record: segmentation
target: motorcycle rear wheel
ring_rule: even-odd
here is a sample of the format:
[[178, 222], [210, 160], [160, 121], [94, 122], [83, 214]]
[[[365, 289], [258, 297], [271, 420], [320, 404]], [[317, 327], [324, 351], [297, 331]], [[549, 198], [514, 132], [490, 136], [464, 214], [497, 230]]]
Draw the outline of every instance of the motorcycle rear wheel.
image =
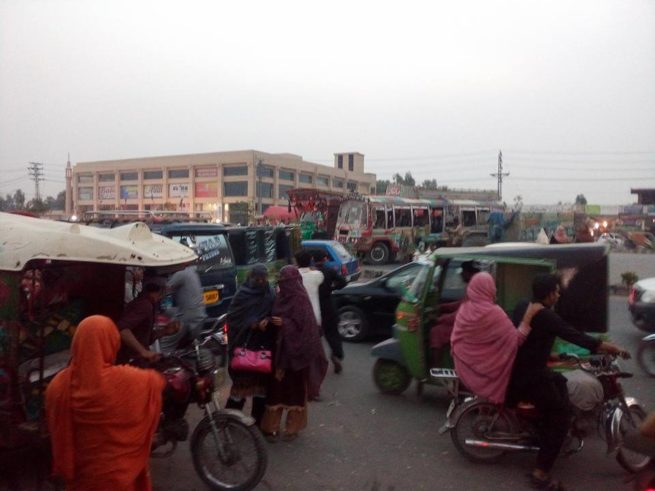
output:
[[466, 439], [484, 441], [489, 441], [488, 436], [491, 432], [510, 432], [511, 423], [505, 414], [499, 413], [497, 405], [486, 402], [474, 402], [461, 410], [450, 433], [454, 445], [461, 454], [470, 460], [477, 463], [493, 463], [499, 460], [505, 453], [503, 449], [473, 446], [466, 443]]
[[[649, 466], [651, 458], [619, 446], [616, 456], [617, 462], [626, 470], [631, 473], [637, 473]], [[620, 435], [618, 435], [619, 441], [622, 441], [624, 435], [637, 429], [646, 418], [646, 412], [638, 405], [631, 405], [629, 409], [632, 419], [632, 423], [622, 413], [619, 423], [619, 429]]]
[[248, 426], [235, 416], [221, 413], [214, 413], [212, 417], [217, 429], [217, 436], [224, 451], [222, 452], [217, 446], [209, 417], [204, 417], [196, 427], [191, 438], [190, 445], [194, 467], [197, 473], [209, 488], [216, 491], [245, 491], [253, 489], [262, 478], [266, 470], [268, 458], [263, 437], [255, 425]]
[[646, 374], [652, 377], [655, 377], [655, 341], [642, 341], [638, 348], [637, 356], [637, 360], [640, 367]]

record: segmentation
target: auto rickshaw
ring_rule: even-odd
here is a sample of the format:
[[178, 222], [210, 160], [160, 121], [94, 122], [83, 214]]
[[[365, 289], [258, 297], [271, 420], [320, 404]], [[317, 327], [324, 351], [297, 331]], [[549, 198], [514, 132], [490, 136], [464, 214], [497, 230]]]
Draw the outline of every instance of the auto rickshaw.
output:
[[152, 233], [144, 223], [134, 223], [111, 229], [101, 229], [73, 223], [59, 222], [4, 213], [0, 213], [0, 365], [0, 455], [10, 454], [20, 448], [48, 448], [43, 404], [45, 388], [54, 375], [68, 364], [71, 341], [77, 325], [84, 318], [93, 314], [101, 314], [116, 319], [124, 307], [125, 275], [127, 267], [139, 267], [155, 270], [157, 274], [166, 274], [183, 267], [197, 258], [192, 250], [167, 238]]
[[[608, 331], [608, 246], [599, 244], [540, 245], [529, 243], [508, 243], [482, 247], [460, 248], [439, 248], [423, 261], [424, 265], [403, 295], [396, 311], [396, 321], [393, 327], [393, 337], [373, 346], [371, 353], [377, 359], [373, 368], [374, 383], [382, 393], [399, 394], [406, 390], [415, 378], [417, 382], [417, 393], [421, 393], [425, 383], [439, 385], [452, 389], [456, 379], [449, 344], [443, 345], [435, 356], [429, 348], [430, 331], [440, 313], [440, 305], [462, 299], [465, 293], [466, 285], [460, 275], [462, 262], [475, 260], [480, 268], [489, 272], [496, 278], [497, 302], [511, 317], [518, 302], [531, 298], [531, 285], [535, 276], [540, 273], [557, 272], [562, 276], [562, 293], [556, 308], [564, 320], [582, 331], [601, 336]], [[574, 353], [581, 355], [588, 353], [584, 350], [558, 339], [555, 346], [556, 351]]]

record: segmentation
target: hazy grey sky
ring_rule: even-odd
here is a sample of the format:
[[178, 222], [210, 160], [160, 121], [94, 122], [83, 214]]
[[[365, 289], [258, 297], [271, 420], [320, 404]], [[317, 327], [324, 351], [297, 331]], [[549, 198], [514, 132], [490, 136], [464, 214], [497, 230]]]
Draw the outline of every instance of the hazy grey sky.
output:
[[1, 0], [0, 15], [0, 195], [20, 187], [34, 194], [26, 169], [28, 161], [45, 162], [48, 195], [63, 190], [67, 151], [72, 162], [245, 149], [296, 153], [311, 161], [332, 164], [333, 152], [359, 151], [365, 154], [367, 170], [387, 179], [395, 172], [411, 171], [418, 181], [431, 177], [448, 186], [494, 189], [498, 149], [504, 154], [504, 199], [509, 202], [520, 193], [526, 203], [570, 202], [581, 192], [593, 204], [624, 204], [634, 202], [630, 187], [655, 187], [655, 0], [572, 0], [342, 1], [320, 2], [279, 0], [256, 2], [191, 1]]

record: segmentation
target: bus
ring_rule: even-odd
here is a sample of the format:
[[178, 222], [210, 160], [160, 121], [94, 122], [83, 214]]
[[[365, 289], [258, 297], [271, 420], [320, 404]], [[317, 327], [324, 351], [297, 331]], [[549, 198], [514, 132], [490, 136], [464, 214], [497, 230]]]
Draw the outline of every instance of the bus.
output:
[[338, 213], [334, 239], [350, 247], [360, 257], [375, 265], [385, 264], [395, 259], [406, 260], [417, 250], [422, 250], [428, 246], [476, 246], [488, 244], [488, 219], [491, 212], [503, 208], [496, 202], [481, 202], [470, 200], [414, 199], [391, 196], [372, 196], [367, 198], [346, 200], [341, 205]]

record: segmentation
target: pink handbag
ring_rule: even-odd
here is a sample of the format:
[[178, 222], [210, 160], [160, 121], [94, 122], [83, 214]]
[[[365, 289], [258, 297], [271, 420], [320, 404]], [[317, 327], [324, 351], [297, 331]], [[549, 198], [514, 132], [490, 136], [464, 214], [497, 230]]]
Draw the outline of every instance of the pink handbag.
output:
[[230, 362], [230, 368], [236, 371], [240, 371], [262, 373], [272, 373], [272, 352], [269, 350], [259, 350], [257, 351], [248, 349], [245, 347], [235, 347]]

